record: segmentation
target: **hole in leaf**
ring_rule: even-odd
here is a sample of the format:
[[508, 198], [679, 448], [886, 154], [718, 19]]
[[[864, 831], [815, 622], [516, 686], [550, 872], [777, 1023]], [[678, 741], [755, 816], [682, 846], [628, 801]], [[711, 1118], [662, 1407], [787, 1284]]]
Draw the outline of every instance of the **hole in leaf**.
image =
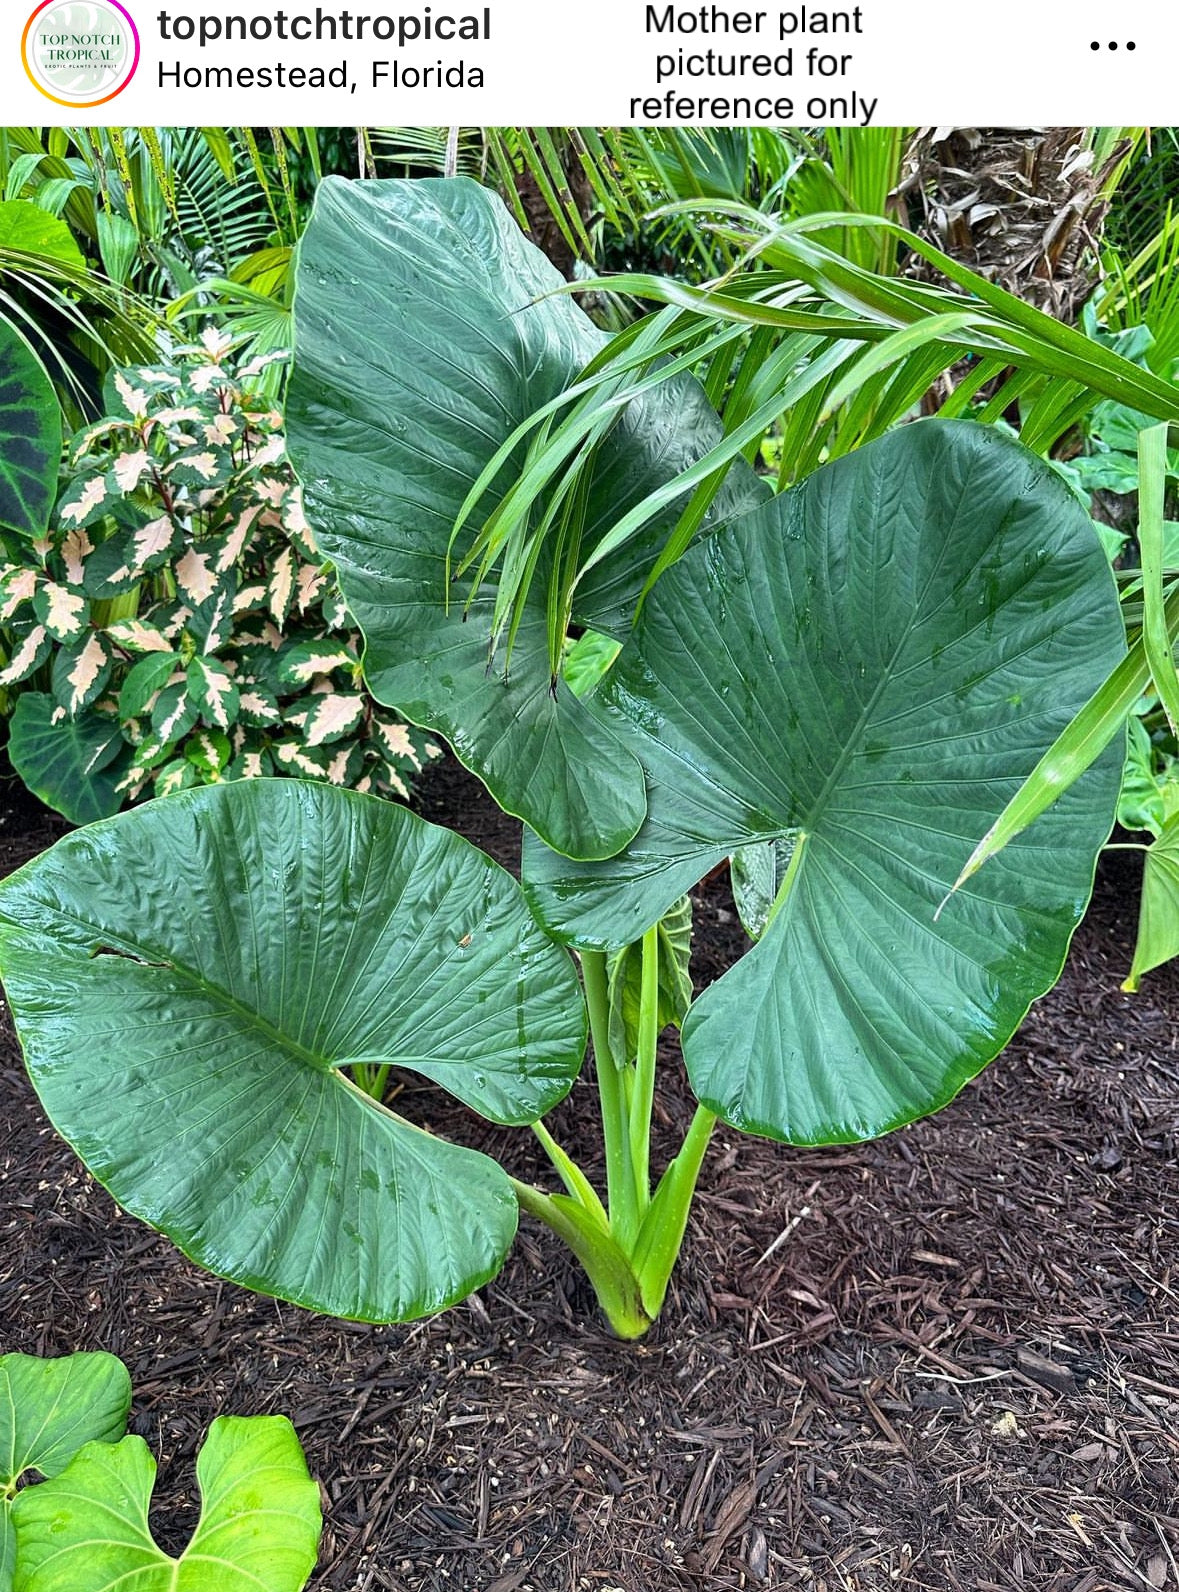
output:
[[166, 961], [152, 961], [133, 952], [114, 947], [98, 945], [91, 952], [91, 960], [101, 956], [113, 956], [131, 961], [143, 966], [169, 968], [173, 965]]

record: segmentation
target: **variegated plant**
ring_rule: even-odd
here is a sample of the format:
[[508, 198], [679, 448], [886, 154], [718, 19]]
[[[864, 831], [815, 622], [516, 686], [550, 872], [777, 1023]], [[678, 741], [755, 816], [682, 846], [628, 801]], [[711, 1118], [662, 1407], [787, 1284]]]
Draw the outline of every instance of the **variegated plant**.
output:
[[52, 527], [40, 541], [7, 539], [8, 562], [0, 573], [0, 618], [9, 630], [9, 658], [0, 686], [25, 685], [13, 718], [10, 756], [29, 787], [77, 822], [111, 813], [126, 801], [200, 784], [270, 773], [289, 773], [403, 798], [413, 774], [436, 749], [428, 737], [374, 702], [360, 679], [360, 637], [303, 515], [300, 489], [285, 458], [280, 415], [250, 393], [262, 363], [237, 368], [225, 336], [213, 328], [166, 366], [117, 371], [108, 383], [106, 417], [74, 437]]

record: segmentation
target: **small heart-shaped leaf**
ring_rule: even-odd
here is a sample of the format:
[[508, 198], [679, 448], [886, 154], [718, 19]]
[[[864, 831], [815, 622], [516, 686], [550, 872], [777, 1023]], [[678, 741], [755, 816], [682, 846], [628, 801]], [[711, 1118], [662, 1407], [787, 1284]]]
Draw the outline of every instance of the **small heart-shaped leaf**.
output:
[[284, 1417], [219, 1417], [212, 1424], [195, 1466], [203, 1506], [196, 1531], [178, 1561], [161, 1551], [147, 1523], [156, 1466], [144, 1440], [130, 1435], [117, 1444], [88, 1443], [58, 1478], [22, 1492], [12, 1510], [17, 1533], [16, 1592], [200, 1592], [300, 1592], [315, 1565], [322, 1521], [317, 1483], [311, 1479], [295, 1430]]

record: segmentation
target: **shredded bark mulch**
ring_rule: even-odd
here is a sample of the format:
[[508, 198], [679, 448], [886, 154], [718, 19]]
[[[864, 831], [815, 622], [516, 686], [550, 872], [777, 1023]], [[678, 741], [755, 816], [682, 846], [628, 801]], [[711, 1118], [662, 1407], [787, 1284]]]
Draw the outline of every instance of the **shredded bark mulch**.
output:
[[[1034, 1010], [1007, 1054], [939, 1116], [870, 1146], [803, 1152], [718, 1133], [663, 1318], [639, 1346], [617, 1344], [594, 1317], [588, 1287], [562, 1247], [528, 1221], [501, 1277], [450, 1314], [411, 1326], [375, 1328], [322, 1319], [196, 1271], [163, 1239], [118, 1211], [46, 1124], [7, 1028], [0, 1057], [0, 1348], [46, 1354], [104, 1347], [126, 1360], [136, 1387], [132, 1423], [162, 1458], [153, 1522], [163, 1546], [178, 1552], [196, 1518], [192, 1464], [203, 1430], [217, 1413], [288, 1413], [324, 1490], [326, 1521], [317, 1592], [699, 1592], [735, 1588], [1069, 1592], [1179, 1587], [1179, 977], [1174, 967], [1150, 976], [1136, 998], [1120, 993], [1135, 930], [1137, 858], [1110, 855], [1060, 986]], [[510, 863], [516, 836], [468, 776], [447, 762], [424, 785], [421, 807]], [[546, 1178], [528, 1134], [489, 1127], [409, 1081], [398, 1109], [500, 1155], [517, 1175]], [[695, 974], [699, 983], [719, 973], [743, 943], [723, 878], [697, 901]], [[0, 796], [0, 861], [6, 871], [51, 842], [65, 826], [8, 786]], [[583, 1082], [556, 1115], [557, 1136], [595, 1169], [594, 1094]], [[659, 1154], [671, 1152], [692, 1103], [668, 1051], [659, 1110]]]

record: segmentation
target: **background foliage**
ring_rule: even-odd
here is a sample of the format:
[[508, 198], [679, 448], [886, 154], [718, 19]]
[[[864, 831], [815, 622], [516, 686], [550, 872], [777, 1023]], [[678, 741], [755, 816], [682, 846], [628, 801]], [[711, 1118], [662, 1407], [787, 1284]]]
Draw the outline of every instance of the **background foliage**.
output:
[[[663, 497], [681, 515], [664, 563], [682, 553], [729, 461], [741, 456], [781, 489], [920, 413], [965, 416], [1010, 428], [1062, 473], [1099, 523], [1118, 576], [1132, 644], [1144, 609], [1136, 439], [1147, 423], [1179, 417], [1174, 381], [1179, 352], [1179, 217], [1171, 210], [1178, 139], [1174, 129], [419, 128], [9, 128], [0, 130], [0, 311], [43, 360], [71, 432], [110, 413], [111, 372], [133, 366], [163, 370], [206, 324], [220, 328], [262, 411], [283, 397], [291, 337], [292, 261], [321, 177], [465, 174], [496, 188], [604, 328], [622, 333], [595, 374], [580, 412], [557, 416], [541, 486], [591, 459], [597, 399], [694, 371], [721, 414], [725, 433], [706, 471]], [[329, 742], [307, 745], [320, 722], [270, 669], [264, 684], [291, 738], [273, 737], [274, 722], [226, 725], [209, 698], [163, 757], [151, 718], [178, 678], [137, 700], [154, 661], [111, 636], [115, 624], [184, 598], [168, 555], [154, 559], [137, 594], [71, 582], [61, 561], [65, 525], [57, 523], [58, 542], [25, 597], [28, 572], [7, 577], [5, 615], [10, 710], [17, 706], [16, 745], [26, 765], [60, 764], [58, 782], [105, 779], [104, 811], [115, 798], [271, 764], [397, 787], [423, 749], [382, 768], [366, 720]], [[1148, 670], [1135, 702], [1127, 788], [1147, 782], [1163, 801], [1179, 746]], [[312, 695], [359, 699], [346, 619], [329, 605], [305, 610], [293, 599], [299, 626], [283, 647], [338, 636], [343, 650]], [[73, 663], [48, 666], [80, 646], [112, 665], [100, 691], [80, 706], [60, 683]], [[1166, 466], [1159, 597], [1168, 595], [1177, 557], [1174, 449]], [[190, 659], [162, 613], [160, 634], [184, 666], [182, 727], [200, 695], [201, 620]], [[98, 740], [103, 705], [137, 666], [119, 736]], [[501, 557], [538, 502], [526, 492], [501, 524], [506, 540], [479, 555]], [[51, 587], [84, 604], [68, 622], [58, 599], [48, 628]], [[1139, 819], [1147, 808], [1131, 796], [1122, 817]], [[242, 635], [264, 611], [241, 609]]]

